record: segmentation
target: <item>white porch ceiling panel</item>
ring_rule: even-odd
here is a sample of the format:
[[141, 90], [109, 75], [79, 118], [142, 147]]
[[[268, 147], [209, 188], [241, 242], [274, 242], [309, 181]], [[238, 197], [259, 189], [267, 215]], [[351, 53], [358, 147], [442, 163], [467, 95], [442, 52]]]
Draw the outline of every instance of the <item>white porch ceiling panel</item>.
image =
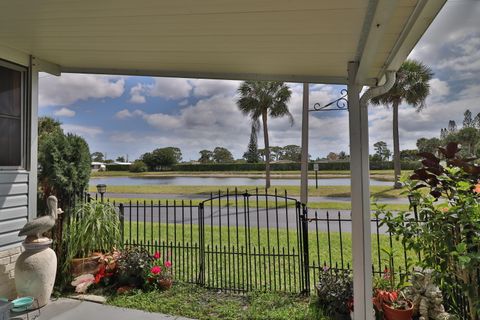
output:
[[161, 0], [0, 0], [0, 47], [32, 55], [58, 65], [63, 72], [133, 74], [238, 79], [277, 79], [303, 82], [346, 83], [348, 60], [367, 61], [357, 82], [363, 84], [372, 84], [382, 77], [385, 70], [398, 68], [443, 5], [444, 0], [373, 0], [340, 0], [330, 1], [308, 0], [177, 0], [173, 1]]

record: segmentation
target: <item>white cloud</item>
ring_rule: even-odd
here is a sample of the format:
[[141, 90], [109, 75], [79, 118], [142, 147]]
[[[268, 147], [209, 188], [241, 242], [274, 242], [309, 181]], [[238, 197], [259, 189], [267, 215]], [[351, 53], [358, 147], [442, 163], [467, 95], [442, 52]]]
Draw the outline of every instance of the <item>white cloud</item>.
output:
[[192, 86], [187, 79], [177, 78], [154, 78], [154, 84], [148, 86], [148, 90], [147, 95], [157, 97], [162, 97], [168, 99], [173, 99], [171, 100], [186, 98], [189, 96]]
[[145, 95], [144, 97], [145, 92], [145, 88], [143, 84], [139, 83], [138, 84], [131, 88], [130, 91], [131, 99], [130, 97], [129, 102], [136, 104], [142, 104], [146, 102]]
[[143, 111], [139, 110], [135, 110], [132, 112], [131, 113], [128, 109], [124, 109], [120, 111], [118, 111], [115, 115], [115, 117], [118, 119], [124, 119], [131, 118], [135, 116], [141, 116], [145, 113]]
[[97, 136], [102, 133], [103, 133], [103, 129], [96, 127], [87, 126], [74, 124], [62, 124], [62, 127], [65, 132], [72, 133], [82, 136], [93, 138]]
[[437, 78], [434, 78], [430, 80], [430, 94], [428, 98], [428, 101], [439, 101], [443, 99], [449, 95], [450, 91], [450, 89], [448, 83]]
[[70, 109], [64, 107], [54, 112], [54, 115], [57, 116], [70, 117], [74, 117], [76, 113], [76, 112]]
[[181, 101], [177, 104], [180, 106], [184, 106], [188, 105], [189, 102], [188, 99], [186, 99]]
[[123, 78], [120, 77], [100, 75], [76, 74], [63, 74], [59, 77], [50, 76], [40, 77], [39, 104], [41, 107], [50, 106], [68, 106], [80, 100], [86, 100], [92, 98], [100, 99], [101, 98], [115, 98], [119, 97], [123, 94], [125, 82]]
[[215, 95], [219, 94], [228, 95], [234, 95], [239, 86], [241, 82], [240, 81], [224, 80], [199, 79], [194, 79], [189, 81], [193, 87], [193, 95], [197, 97], [206, 97]]

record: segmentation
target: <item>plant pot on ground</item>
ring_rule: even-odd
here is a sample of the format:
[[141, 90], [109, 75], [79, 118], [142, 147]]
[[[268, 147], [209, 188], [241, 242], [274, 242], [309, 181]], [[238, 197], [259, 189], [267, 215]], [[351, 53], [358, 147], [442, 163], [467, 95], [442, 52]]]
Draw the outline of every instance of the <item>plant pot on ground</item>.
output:
[[412, 302], [408, 300], [404, 300], [401, 304], [396, 304], [390, 305], [392, 304], [383, 303], [382, 308], [383, 308], [384, 316], [386, 320], [411, 320], [413, 315], [413, 306]]
[[74, 277], [83, 274], [94, 274], [98, 271], [99, 265], [98, 261], [102, 254], [112, 252], [121, 245], [120, 222], [117, 213], [112, 205], [108, 203], [101, 203], [93, 201], [79, 205], [65, 222], [63, 242], [66, 249], [66, 257], [62, 272], [71, 272]]

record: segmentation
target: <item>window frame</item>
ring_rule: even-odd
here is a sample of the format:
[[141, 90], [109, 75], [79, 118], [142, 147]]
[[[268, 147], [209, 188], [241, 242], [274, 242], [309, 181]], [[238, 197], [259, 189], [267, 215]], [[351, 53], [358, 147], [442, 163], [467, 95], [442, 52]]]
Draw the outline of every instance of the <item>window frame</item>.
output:
[[[27, 160], [28, 156], [27, 147], [29, 145], [26, 140], [26, 138], [28, 135], [27, 128], [28, 130], [27, 121], [27, 107], [26, 109], [27, 101], [27, 82], [28, 68], [11, 62], [0, 59], [0, 67], [9, 69], [20, 72], [21, 76], [20, 83], [20, 126], [20, 165], [5, 166], [7, 165], [0, 165], [0, 171], [17, 170], [27, 170]], [[4, 116], [0, 116], [0, 117], [8, 119], [10, 117]]]

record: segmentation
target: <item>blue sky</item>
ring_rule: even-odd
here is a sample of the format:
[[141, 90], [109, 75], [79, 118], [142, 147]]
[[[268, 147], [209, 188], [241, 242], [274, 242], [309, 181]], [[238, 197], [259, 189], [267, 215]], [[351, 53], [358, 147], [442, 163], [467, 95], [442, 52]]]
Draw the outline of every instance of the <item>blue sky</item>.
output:
[[[46, 74], [40, 74], [40, 115], [48, 115], [60, 120], [65, 131], [81, 135], [88, 141], [91, 151], [103, 151], [110, 158], [128, 154], [130, 160], [138, 158], [142, 154], [159, 147], [176, 146], [182, 149], [184, 161], [198, 159], [200, 150], [220, 146], [229, 148], [236, 158], [240, 158], [247, 147], [249, 136], [249, 119], [243, 116], [235, 105], [236, 91], [240, 81], [71, 74], [56, 77]], [[461, 124], [463, 113], [468, 107], [475, 116], [480, 110], [480, 2], [475, 0], [450, 0], [413, 51], [410, 57], [421, 61], [431, 67], [435, 74], [431, 82], [431, 94], [427, 100], [427, 108], [418, 114], [410, 106], [402, 105], [400, 111], [400, 139], [402, 149], [414, 148], [417, 138], [438, 136], [441, 128], [446, 126], [450, 118]], [[315, 113], [310, 121], [310, 153], [313, 157], [324, 156], [330, 152], [348, 151], [348, 116], [346, 111]], [[291, 127], [287, 119], [275, 119], [270, 122], [270, 144], [275, 145], [300, 144], [302, 85], [291, 83], [292, 96], [289, 106], [296, 122]], [[370, 144], [382, 140], [392, 147], [392, 134], [391, 111], [384, 107], [370, 107]], [[328, 103], [339, 96], [342, 86], [311, 84], [310, 102]], [[263, 147], [263, 136], [259, 134], [259, 147]]]

